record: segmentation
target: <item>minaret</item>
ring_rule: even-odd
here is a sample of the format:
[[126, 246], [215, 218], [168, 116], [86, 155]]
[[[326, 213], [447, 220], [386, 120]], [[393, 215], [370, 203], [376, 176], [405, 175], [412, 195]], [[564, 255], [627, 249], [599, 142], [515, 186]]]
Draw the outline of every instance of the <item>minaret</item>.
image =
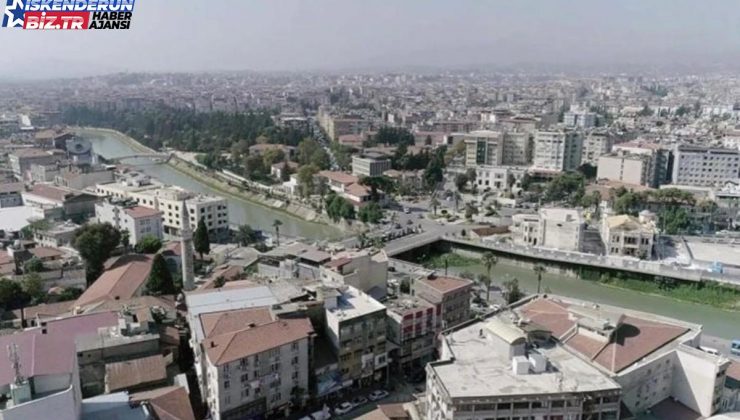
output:
[[189, 291], [194, 289], [194, 268], [193, 233], [189, 223], [190, 217], [186, 207], [186, 203], [183, 199], [181, 203], [181, 246], [182, 278], [183, 290]]

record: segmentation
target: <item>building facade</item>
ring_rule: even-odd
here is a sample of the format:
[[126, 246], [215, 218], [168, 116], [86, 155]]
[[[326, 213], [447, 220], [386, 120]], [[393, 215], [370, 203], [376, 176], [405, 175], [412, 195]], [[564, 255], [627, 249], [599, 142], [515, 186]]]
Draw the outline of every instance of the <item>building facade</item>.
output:
[[568, 130], [561, 130], [557, 131], [538, 131], [535, 133], [534, 146], [534, 168], [552, 171], [568, 171], [576, 169], [581, 164], [582, 146], [582, 137], [579, 132]]
[[706, 186], [720, 184], [729, 179], [737, 179], [740, 172], [740, 151], [735, 149], [724, 149], [687, 146], [677, 146], [674, 153], [673, 174], [672, 184], [685, 185]]

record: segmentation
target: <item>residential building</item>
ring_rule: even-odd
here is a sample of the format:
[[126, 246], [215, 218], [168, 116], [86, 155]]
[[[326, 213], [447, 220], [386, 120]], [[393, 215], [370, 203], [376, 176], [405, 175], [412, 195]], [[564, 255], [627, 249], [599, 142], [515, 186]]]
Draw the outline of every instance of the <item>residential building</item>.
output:
[[390, 358], [392, 362], [392, 368], [394, 372], [403, 372], [407, 375], [424, 368], [427, 363], [433, 360], [438, 329], [434, 305], [421, 298], [408, 295], [403, 295], [398, 298], [386, 301], [388, 341], [398, 347], [390, 352]]
[[321, 280], [326, 283], [334, 284], [349, 285], [369, 294], [378, 300], [386, 297], [388, 259], [384, 251], [373, 253], [366, 250], [342, 252], [334, 255], [330, 261], [324, 263], [321, 267]]
[[563, 122], [566, 127], [572, 128], [576, 128], [587, 129], [595, 127], [597, 118], [596, 113], [579, 110], [572, 110], [564, 113]]
[[271, 176], [278, 180], [282, 180], [286, 171], [286, 165], [288, 174], [293, 174], [297, 171], [299, 166], [296, 162], [288, 161], [281, 161], [283, 162], [278, 162], [271, 165]]
[[127, 195], [136, 200], [139, 205], [162, 212], [163, 232], [168, 235], [179, 236], [181, 228], [181, 202], [185, 201], [190, 217], [189, 222], [191, 226], [198, 226], [199, 220], [203, 219], [210, 234], [218, 236], [228, 233], [228, 208], [226, 198], [192, 193], [178, 187], [164, 186], [156, 189], [147, 189], [140, 191], [132, 191]]
[[580, 209], [552, 208], [540, 209], [538, 215], [526, 214], [519, 214], [512, 216], [513, 224], [511, 230], [514, 243], [520, 245], [541, 247], [569, 251], [581, 251], [585, 227], [585, 220]]
[[613, 152], [631, 155], [642, 155], [650, 157], [650, 163], [648, 179], [649, 179], [648, 185], [656, 188], [662, 185], [670, 182], [671, 174], [669, 168], [671, 161], [671, 151], [658, 144], [639, 140], [630, 142], [617, 144], [613, 145]]
[[356, 176], [342, 172], [322, 170], [315, 176], [325, 179], [329, 188], [336, 193], [341, 194], [350, 186], [359, 182], [359, 178]]
[[532, 163], [532, 140], [530, 132], [522, 131], [504, 131], [503, 136], [503, 150], [502, 165], [528, 165]]
[[52, 248], [71, 247], [77, 231], [81, 226], [70, 221], [61, 221], [59, 222], [52, 222], [47, 226], [43, 226], [34, 230], [34, 240], [39, 246]]
[[28, 172], [32, 164], [36, 164], [47, 165], [52, 164], [60, 160], [60, 157], [49, 151], [32, 148], [28, 148], [26, 149], [18, 149], [8, 155], [8, 159], [12, 170], [16, 177], [21, 180], [29, 179]]
[[722, 149], [682, 145], [676, 147], [674, 155], [672, 183], [679, 185], [692, 185], [703, 186], [720, 184], [727, 180], [739, 178], [740, 172], [740, 150], [734, 149]]
[[143, 206], [133, 205], [129, 202], [117, 203], [109, 201], [104, 201], [96, 204], [95, 208], [96, 220], [100, 223], [109, 223], [119, 229], [129, 232], [129, 244], [135, 245], [146, 236], [151, 236], [161, 240], [163, 237], [162, 212]]
[[260, 258], [258, 264], [258, 272], [260, 276], [282, 279], [319, 280], [321, 277], [322, 265], [330, 261], [332, 257], [331, 254], [320, 249], [315, 246], [296, 241], [297, 242], [284, 243], [265, 253]]
[[412, 286], [413, 295], [422, 299], [434, 305], [436, 326], [435, 327], [438, 331], [449, 328], [469, 320], [470, 318], [470, 300], [473, 284], [471, 281], [454, 277], [432, 276], [427, 278], [423, 278], [415, 280]]
[[613, 154], [603, 155], [598, 158], [597, 175], [597, 180], [603, 180], [616, 181], [628, 184], [647, 186], [653, 186], [653, 179], [651, 176], [654, 170], [653, 166], [654, 162], [652, 156], [641, 154], [626, 154], [622, 152], [618, 152]]
[[21, 194], [24, 190], [24, 184], [21, 182], [7, 182], [3, 183], [0, 183], [0, 208], [15, 207], [23, 205], [22, 196]]
[[341, 286], [336, 289], [331, 288], [324, 293], [324, 302], [326, 325], [325, 331], [328, 338], [338, 359], [338, 365], [341, 378], [340, 383], [345, 387], [365, 387], [380, 380], [387, 375], [388, 358], [387, 353], [386, 307], [367, 294], [351, 286]]
[[440, 360], [427, 364], [427, 384], [424, 405], [426, 409], [425, 418], [431, 420], [446, 420], [482, 418], [559, 418], [563, 419], [590, 418], [615, 420], [620, 418], [621, 387], [606, 374], [569, 352], [562, 344], [550, 341], [547, 333], [525, 323], [520, 323], [515, 316], [504, 313], [446, 332], [441, 336]]
[[95, 211], [95, 204], [99, 201], [99, 197], [95, 195], [54, 186], [43, 184], [36, 184], [28, 191], [22, 193], [23, 199], [26, 206], [42, 209], [57, 208], [62, 209], [63, 217], [68, 219], [81, 220], [94, 215]]
[[464, 135], [464, 141], [466, 146], [465, 159], [465, 163], [466, 167], [473, 168], [482, 165], [497, 166], [502, 164], [504, 152], [504, 140], [501, 132], [484, 130], [472, 132]]
[[520, 182], [526, 172], [526, 168], [507, 166], [483, 166], [475, 166], [476, 174], [475, 180], [479, 189], [484, 191], [488, 189], [495, 191], [509, 191]]
[[29, 181], [36, 183], [46, 183], [53, 182], [60, 173], [61, 169], [60, 167], [61, 163], [60, 162], [50, 163], [32, 163], [27, 173]]
[[391, 159], [384, 155], [367, 153], [362, 155], [356, 155], [352, 156], [352, 175], [359, 177], [377, 177], [382, 175], [386, 171], [391, 169]]
[[92, 303], [113, 300], [129, 299], [143, 294], [152, 265], [153, 258], [151, 256], [136, 254], [130, 254], [122, 256], [114, 257], [105, 262], [105, 270], [95, 282], [83, 292], [81, 296], [75, 301], [74, 306], [84, 306]]
[[114, 172], [101, 166], [88, 166], [80, 167], [74, 166], [62, 169], [53, 179], [55, 184], [64, 187], [72, 189], [80, 190], [100, 184], [106, 184], [114, 181]]
[[656, 222], [654, 214], [646, 210], [640, 213], [639, 218], [628, 215], [612, 215], [608, 211], [604, 213], [601, 226], [601, 236], [606, 250], [609, 255], [614, 255], [629, 256], [648, 259], [652, 256], [655, 239], [657, 232]]
[[537, 169], [560, 172], [574, 170], [580, 165], [582, 152], [582, 137], [580, 133], [575, 131], [564, 129], [556, 131], [536, 131], [534, 139], [534, 167]]
[[608, 132], [602, 131], [590, 131], [585, 137], [583, 141], [581, 163], [583, 164], [587, 163], [596, 166], [600, 156], [610, 153], [612, 149], [614, 139]]

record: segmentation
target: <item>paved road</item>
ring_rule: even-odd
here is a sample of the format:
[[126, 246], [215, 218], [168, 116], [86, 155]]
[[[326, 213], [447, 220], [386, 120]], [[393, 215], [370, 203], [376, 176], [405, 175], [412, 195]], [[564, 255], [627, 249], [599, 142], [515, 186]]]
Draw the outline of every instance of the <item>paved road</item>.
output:
[[[724, 355], [732, 358], [740, 364], [740, 356], [732, 355], [731, 350], [731, 340], [725, 339], [704, 334], [702, 334], [701, 345], [704, 347], [712, 348], [717, 350]], [[737, 339], [740, 339], [740, 328], [739, 326], [738, 331]]]

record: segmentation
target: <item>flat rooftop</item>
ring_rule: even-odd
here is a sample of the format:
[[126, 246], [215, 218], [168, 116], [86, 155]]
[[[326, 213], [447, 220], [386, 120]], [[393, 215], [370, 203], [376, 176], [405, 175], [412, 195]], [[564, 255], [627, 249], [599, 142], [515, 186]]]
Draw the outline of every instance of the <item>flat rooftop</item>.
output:
[[337, 298], [338, 307], [331, 309], [326, 309], [330, 314], [341, 319], [349, 319], [358, 317], [379, 311], [385, 311], [385, 306], [367, 294], [353, 287], [348, 286]]
[[571, 392], [587, 392], [617, 390], [620, 386], [599, 370], [568, 351], [558, 344], [551, 343], [536, 350], [549, 361], [547, 371], [540, 373], [514, 374], [508, 353], [504, 354], [494, 343], [490, 332], [481, 336], [478, 331], [486, 328], [484, 322], [480, 322], [451, 333], [446, 337], [447, 343], [454, 356], [454, 362], [446, 364], [436, 363], [431, 365], [452, 398], [462, 398], [500, 396], [512, 396], [538, 394], [557, 394]]
[[705, 242], [695, 238], [686, 238], [686, 245], [694, 260], [711, 263], [717, 262], [727, 266], [740, 266], [740, 246], [731, 244], [723, 243]]

